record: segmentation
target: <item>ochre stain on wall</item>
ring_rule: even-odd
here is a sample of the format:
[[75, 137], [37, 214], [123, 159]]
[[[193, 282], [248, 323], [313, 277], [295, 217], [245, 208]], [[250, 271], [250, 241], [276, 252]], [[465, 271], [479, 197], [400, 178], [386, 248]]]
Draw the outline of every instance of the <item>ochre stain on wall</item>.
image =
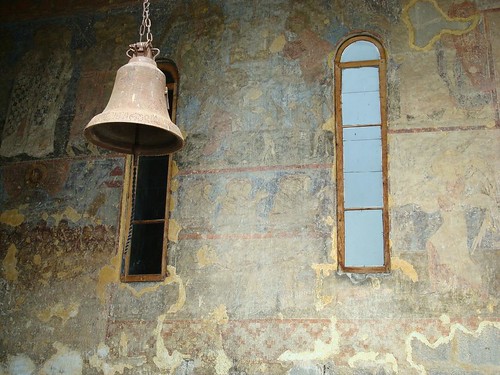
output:
[[14, 209], [10, 210], [7, 210], [1, 213], [0, 216], [0, 223], [6, 224], [13, 227], [16, 227], [20, 225], [24, 222], [25, 218], [25, 216], [19, 212], [19, 209]]
[[66, 306], [62, 303], [58, 303], [55, 305], [47, 308], [39, 312], [37, 316], [41, 321], [47, 323], [53, 318], [57, 317], [61, 319], [64, 326], [69, 319], [77, 316], [79, 311], [80, 304], [74, 302]]
[[[433, 48], [434, 44], [445, 34], [458, 35], [462, 35], [471, 31], [476, 27], [480, 19], [480, 15], [475, 15], [465, 18], [458, 17], [454, 18], [450, 18], [439, 6], [435, 0], [411, 0], [403, 9], [402, 18], [408, 28], [409, 36], [409, 44], [411, 48], [421, 51], [427, 51]], [[427, 9], [424, 11], [432, 10], [435, 14], [439, 16], [442, 27], [440, 31], [435, 33], [433, 37], [427, 39], [425, 44], [421, 45], [418, 44], [417, 39], [419, 39], [418, 34], [428, 30], [429, 26], [425, 24], [416, 26], [415, 21], [410, 15], [412, 8], [417, 11], [419, 10], [423, 12], [424, 7]], [[456, 23], [463, 23], [465, 24], [463, 28], [459, 28], [458, 26], [450, 27]], [[427, 19], [430, 17], [420, 17], [423, 19]]]
[[173, 314], [179, 311], [184, 305], [186, 301], [186, 293], [184, 284], [181, 278], [176, 273], [175, 267], [171, 266], [167, 266], [167, 270], [169, 274], [168, 278], [164, 281], [166, 282], [168, 281], [173, 283], [177, 283], [179, 288], [178, 293], [178, 299], [176, 303], [170, 307], [167, 313]]
[[139, 298], [147, 294], [157, 291], [160, 287], [171, 284], [178, 284], [178, 298], [175, 304], [172, 305], [167, 312], [173, 314], [179, 311], [184, 305], [186, 301], [186, 293], [184, 284], [182, 280], [179, 275], [177, 275], [175, 267], [171, 266], [167, 266], [167, 270], [168, 276], [164, 281], [160, 283], [156, 283], [151, 286], [147, 287], [137, 290], [130, 284], [125, 283], [121, 283], [120, 287], [129, 291], [134, 297]]
[[14, 244], [11, 244], [8, 249], [5, 257], [2, 263], [2, 269], [4, 277], [7, 281], [16, 282], [18, 278], [19, 271], [17, 269], [17, 257], [16, 259], [17, 249]]
[[219, 305], [213, 312], [210, 317], [210, 319], [214, 322], [218, 324], [224, 324], [228, 323], [229, 319], [227, 312], [227, 307], [224, 305]]
[[280, 52], [282, 51], [286, 43], [286, 39], [284, 35], [280, 35], [274, 39], [269, 48], [269, 50], [271, 53], [275, 53]]
[[35, 254], [33, 257], [33, 264], [39, 266], [41, 265], [41, 256], [39, 254]]
[[177, 192], [179, 187], [179, 181], [177, 180], [172, 180], [171, 183], [170, 187], [172, 192]]
[[316, 276], [315, 288], [316, 302], [316, 310], [319, 311], [325, 307], [333, 302], [335, 296], [329, 295], [323, 295], [323, 282], [325, 277], [329, 277], [333, 272], [336, 272], [338, 266], [337, 259], [337, 252], [336, 239], [337, 233], [335, 223], [332, 217], [328, 216], [325, 221], [327, 225], [332, 226], [332, 230], [330, 235], [332, 244], [329, 255], [332, 263], [323, 263], [317, 264], [317, 263], [310, 265], [315, 272]]
[[316, 300], [316, 310], [319, 311], [325, 307], [333, 302], [334, 296], [330, 295], [323, 295], [323, 282], [324, 278], [329, 276], [338, 269], [336, 264], [325, 264], [314, 264], [310, 267], [312, 267], [316, 274], [315, 292]]
[[82, 217], [82, 214], [78, 213], [73, 207], [67, 206], [63, 212], [59, 213], [52, 214], [51, 216], [55, 221], [55, 226], [59, 225], [59, 224], [62, 219], [66, 219], [74, 223], [78, 222]]
[[177, 243], [178, 241], [179, 232], [183, 229], [182, 228], [178, 222], [174, 219], [170, 219], [169, 222], [168, 236], [168, 240]]
[[207, 245], [203, 245], [196, 253], [198, 265], [202, 268], [209, 266], [217, 262], [217, 255], [215, 250], [211, 247]]
[[124, 332], [122, 332], [120, 336], [119, 348], [119, 352], [120, 356], [127, 356], [128, 354], [128, 343], [129, 339], [126, 333]]
[[409, 277], [413, 282], [418, 282], [419, 278], [418, 274], [412, 265], [406, 261], [405, 261], [398, 257], [392, 257], [391, 260], [391, 266], [392, 270], [401, 270], [405, 276]]
[[110, 264], [106, 265], [100, 270], [99, 275], [98, 282], [96, 286], [96, 292], [99, 299], [102, 304], [104, 304], [106, 300], [106, 289], [109, 284], [117, 283], [119, 280], [119, 274], [121, 259], [117, 254], [111, 260]]
[[162, 334], [163, 323], [167, 315], [163, 314], [157, 318], [157, 325], [154, 333], [156, 337], [156, 354], [153, 358], [155, 365], [161, 370], [166, 371], [166, 374], [173, 374], [175, 371], [182, 363], [185, 358], [189, 358], [189, 356], [183, 354], [175, 350], [173, 350], [171, 355], [165, 345]]
[[174, 159], [171, 163], [171, 178], [173, 178], [178, 175], [179, 171], [179, 169]]
[[322, 130], [328, 131], [334, 133], [335, 125], [335, 117], [331, 117], [325, 122], [323, 124], [321, 128], [322, 128]]
[[88, 217], [93, 217], [97, 215], [99, 208], [100, 208], [105, 204], [106, 200], [106, 195], [102, 192], [101, 192], [97, 194], [97, 195], [90, 205], [88, 209], [86, 211], [86, 217], [88, 214]]

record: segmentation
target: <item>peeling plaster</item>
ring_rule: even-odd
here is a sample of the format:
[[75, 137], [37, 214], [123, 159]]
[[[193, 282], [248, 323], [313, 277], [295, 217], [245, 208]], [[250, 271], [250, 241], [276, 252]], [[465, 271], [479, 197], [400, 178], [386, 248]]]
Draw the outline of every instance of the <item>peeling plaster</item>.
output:
[[282, 34], [280, 35], [274, 39], [269, 48], [269, 50], [271, 53], [275, 53], [280, 52], [282, 51], [286, 43], [286, 39], [284, 35]]
[[254, 101], [260, 98], [263, 94], [262, 90], [261, 90], [257, 88], [250, 88], [247, 92], [244, 98], [245, 100]]
[[229, 374], [229, 370], [233, 367], [233, 361], [227, 355], [223, 347], [223, 342], [219, 327], [221, 325], [227, 324], [229, 320], [227, 309], [226, 305], [222, 304], [217, 307], [214, 310], [204, 322], [206, 323], [206, 329], [213, 332], [214, 338], [214, 345], [220, 348], [212, 352], [215, 357], [215, 364], [214, 368], [217, 375], [225, 375]]
[[220, 305], [216, 308], [215, 308], [209, 319], [217, 324], [227, 324], [229, 320], [228, 314], [227, 313], [227, 309], [226, 305]]
[[46, 323], [50, 321], [52, 317], [57, 317], [61, 319], [64, 326], [69, 319], [77, 316], [79, 311], [80, 304], [76, 303], [72, 303], [66, 307], [63, 303], [58, 303], [55, 305], [47, 308], [38, 313], [37, 316], [41, 321]]
[[336, 271], [338, 265], [334, 264], [314, 264], [310, 267], [312, 267], [316, 274], [315, 292], [316, 300], [316, 310], [319, 311], [325, 307], [333, 302], [334, 296], [330, 295], [323, 295], [323, 283], [324, 277], [328, 277], [331, 273]]
[[60, 221], [64, 218], [65, 218], [74, 223], [78, 222], [82, 217], [82, 214], [79, 214], [73, 207], [67, 206], [64, 211], [61, 213], [52, 214], [51, 216], [55, 221], [55, 226], [59, 225]]
[[12, 226], [12, 227], [16, 227], [20, 225], [24, 222], [25, 218], [25, 216], [24, 215], [20, 213], [18, 209], [13, 209], [11, 210], [3, 211], [0, 215], [0, 223], [6, 224]]
[[[135, 366], [139, 366], [143, 365], [146, 361], [145, 357], [133, 358], [137, 362], [133, 365], [129, 363], [108, 363], [106, 360], [109, 355], [110, 348], [102, 342], [98, 347], [96, 353], [89, 357], [89, 364], [93, 367], [102, 371], [104, 375], [124, 374], [125, 369], [131, 369]], [[126, 360], [130, 361], [131, 357]]]
[[[25, 375], [31, 375], [35, 373], [36, 367], [35, 363], [25, 354], [19, 354], [15, 356], [8, 356], [7, 362], [6, 364], [6, 368], [8, 372], [6, 373], [14, 375], [20, 374]], [[0, 364], [0, 374], [2, 369]]]
[[316, 310], [319, 311], [325, 307], [333, 302], [335, 296], [329, 295], [323, 295], [323, 282], [324, 278], [330, 276], [330, 274], [336, 271], [338, 266], [337, 259], [337, 250], [336, 239], [337, 233], [334, 219], [329, 215], [325, 220], [326, 224], [332, 226], [331, 237], [332, 244], [330, 252], [331, 263], [315, 263], [311, 265], [316, 274], [315, 290], [316, 300]]
[[177, 192], [179, 188], [179, 181], [177, 180], [172, 180], [171, 183], [170, 188], [172, 192]]
[[330, 359], [334, 355], [339, 353], [339, 347], [340, 335], [336, 328], [336, 317], [331, 318], [330, 331], [331, 338], [330, 343], [326, 343], [320, 340], [316, 340], [314, 344], [314, 348], [312, 351], [298, 352], [293, 352], [288, 350], [281, 354], [278, 359], [280, 361], [290, 361], [297, 362], [310, 361], [325, 360]]
[[57, 352], [45, 362], [39, 374], [40, 375], [55, 375], [59, 374], [72, 375], [83, 375], [83, 360], [81, 356], [78, 352], [70, 350], [69, 348], [59, 342], [55, 342], [53, 345]]
[[[348, 363], [351, 368], [359, 368], [371, 367], [375, 364], [384, 366], [384, 370], [387, 371], [387, 366], [389, 366], [394, 373], [398, 373], [398, 366], [396, 358], [392, 354], [388, 353], [384, 355], [377, 352], [358, 352], [348, 360]], [[357, 364], [360, 363], [360, 365]]]
[[119, 280], [119, 273], [121, 258], [117, 255], [111, 259], [110, 264], [105, 266], [100, 270], [98, 282], [96, 286], [96, 292], [99, 299], [102, 304], [104, 304], [106, 300], [106, 289], [109, 284], [117, 283]]
[[153, 359], [153, 360], [157, 367], [161, 370], [167, 371], [167, 374], [171, 374], [181, 365], [185, 358], [189, 357], [178, 352], [179, 351], [174, 350], [170, 356], [168, 349], [165, 346], [164, 341], [162, 337], [162, 329], [163, 323], [166, 317], [166, 313], [158, 317], [157, 322], [157, 326], [154, 332], [156, 336], [156, 354]]
[[233, 365], [232, 361], [227, 355], [223, 349], [221, 349], [216, 352], [215, 370], [217, 375], [225, 375], [229, 374], [229, 370], [231, 369]]
[[429, 341], [424, 335], [419, 332], [414, 331], [407, 336], [405, 343], [406, 346], [407, 360], [413, 368], [417, 370], [420, 375], [426, 375], [427, 371], [424, 366], [414, 362], [413, 357], [413, 351], [412, 342], [414, 339], [418, 340], [430, 348], [434, 349], [443, 344], [447, 344], [451, 342], [455, 336], [456, 332], [460, 331], [466, 334], [478, 337], [486, 327], [490, 326], [500, 330], [500, 322], [484, 321], [479, 324], [479, 325], [476, 331], [471, 331], [459, 323], [452, 324], [450, 328], [450, 332], [447, 336], [443, 336], [436, 340], [435, 342], [431, 343]]
[[442, 314], [439, 319], [440, 319], [440, 321], [444, 324], [448, 324], [446, 325], [450, 324], [451, 320], [450, 322], [450, 317], [448, 315], [444, 314]]
[[170, 219], [169, 222], [168, 236], [168, 240], [177, 243], [178, 241], [178, 237], [179, 233], [182, 229], [182, 228], [177, 222], [175, 219]]
[[128, 337], [126, 333], [125, 332], [121, 332], [120, 337], [119, 348], [119, 352], [120, 356], [127, 356], [128, 354]]
[[330, 117], [326, 122], [322, 124], [321, 129], [325, 131], [328, 131], [334, 133], [335, 129], [335, 119], [334, 117]]
[[39, 254], [35, 254], [33, 257], [33, 263], [38, 266], [42, 265], [41, 264], [41, 256]]
[[143, 288], [139, 290], [134, 289], [130, 284], [120, 283], [119, 274], [121, 259], [117, 254], [116, 256], [112, 258], [110, 263], [102, 268], [99, 273], [99, 279], [96, 288], [97, 295], [102, 304], [104, 304], [106, 300], [106, 290], [108, 285], [113, 284], [120, 284], [120, 287], [129, 291], [134, 297], [139, 298], [148, 293], [154, 292], [163, 286], [168, 285], [173, 283], [178, 284], [178, 298], [175, 304], [170, 307], [167, 313], [176, 313], [184, 306], [186, 299], [186, 293], [184, 283], [180, 277], [176, 273], [176, 268], [172, 266], [167, 266], [167, 272], [168, 276], [162, 283], [155, 283], [151, 286]]
[[3, 269], [3, 275], [7, 281], [16, 282], [18, 278], [19, 271], [17, 269], [17, 257], [16, 259], [17, 249], [14, 244], [11, 244], [8, 249], [7, 253], [2, 263]]
[[168, 276], [162, 283], [156, 283], [149, 287], [143, 288], [139, 291], [133, 288], [130, 284], [126, 284], [122, 283], [121, 286], [122, 289], [126, 289], [131, 292], [134, 297], [139, 298], [148, 293], [153, 292], [157, 290], [162, 286], [168, 285], [174, 283], [178, 284], [179, 289], [178, 294], [178, 299], [175, 304], [172, 305], [167, 312], [172, 314], [178, 312], [184, 305], [186, 301], [186, 293], [184, 284], [181, 278], [176, 273], [175, 267], [171, 266], [167, 266], [167, 270]]
[[216, 263], [217, 259], [217, 255], [214, 249], [207, 245], [203, 245], [197, 252], [197, 261], [200, 268], [206, 267]]
[[413, 282], [418, 282], [419, 278], [418, 274], [414, 268], [409, 262], [405, 261], [400, 258], [396, 257], [392, 257], [391, 260], [391, 269], [394, 270], [398, 269], [402, 271], [404, 275], [410, 278]]
[[179, 169], [175, 160], [172, 160], [171, 165], [171, 178], [174, 178], [179, 173]]

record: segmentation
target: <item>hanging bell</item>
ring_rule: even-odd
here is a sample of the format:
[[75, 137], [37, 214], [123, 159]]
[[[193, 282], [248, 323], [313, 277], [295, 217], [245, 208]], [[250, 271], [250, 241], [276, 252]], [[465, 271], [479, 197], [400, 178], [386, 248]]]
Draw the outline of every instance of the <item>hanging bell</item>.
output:
[[153, 54], [154, 47], [148, 42], [138, 42], [130, 46], [127, 55], [130, 59], [128, 63], [120, 68], [117, 73], [115, 82], [109, 102], [103, 112], [95, 116], [84, 129], [84, 135], [91, 142], [101, 147], [121, 153], [141, 155], [161, 155], [175, 152], [183, 147], [184, 140], [179, 128], [171, 121], [168, 111], [166, 96], [166, 77], [157, 67]]

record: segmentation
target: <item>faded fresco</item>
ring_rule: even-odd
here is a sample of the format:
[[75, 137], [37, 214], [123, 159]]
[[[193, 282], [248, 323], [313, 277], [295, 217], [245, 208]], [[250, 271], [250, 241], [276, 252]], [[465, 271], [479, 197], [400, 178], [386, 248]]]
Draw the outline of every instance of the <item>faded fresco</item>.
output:
[[[496, 374], [500, 372], [499, 263], [500, 239], [499, 180], [500, 120], [498, 98], [500, 70], [500, 6], [497, 1], [413, 0], [364, 1], [360, 0], [152, 1], [150, 8], [155, 46], [180, 69], [177, 123], [186, 138], [186, 148], [172, 155], [167, 258], [168, 277], [158, 282], [121, 283], [126, 204], [131, 179], [128, 160], [87, 143], [81, 133], [89, 120], [106, 106], [117, 69], [125, 63], [128, 44], [136, 42], [141, 18], [140, 2], [128, 0], [107, 1], [37, 2], [15, 0], [0, 7], [0, 32], [4, 47], [0, 59], [4, 67], [0, 77], [0, 375], [40, 374], [171, 375]], [[340, 272], [337, 262], [336, 153], [333, 59], [340, 43], [357, 32], [367, 32], [379, 38], [387, 52], [388, 171], [391, 271], [383, 274]]]
[[[2, 134], [2, 141], [0, 147], [0, 156], [9, 157], [24, 154], [36, 157], [46, 157], [54, 151], [55, 128], [67, 95], [68, 84], [72, 74], [72, 60], [69, 48], [72, 33], [68, 29], [43, 27], [35, 32], [33, 48], [26, 53], [18, 64], [18, 70], [12, 91]], [[57, 45], [58, 49], [53, 48]]]

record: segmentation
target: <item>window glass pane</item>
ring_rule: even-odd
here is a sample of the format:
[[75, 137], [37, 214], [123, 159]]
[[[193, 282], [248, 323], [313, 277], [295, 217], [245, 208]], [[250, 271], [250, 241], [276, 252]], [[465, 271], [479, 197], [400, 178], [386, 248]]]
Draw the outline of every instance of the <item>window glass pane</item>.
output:
[[342, 93], [361, 92], [370, 92], [379, 91], [379, 71], [378, 67], [361, 67], [359, 68], [348, 68], [342, 70]]
[[161, 219], [165, 218], [165, 209], [167, 190], [167, 182], [168, 156], [141, 156], [139, 160], [137, 180], [136, 190], [135, 209], [134, 220], [142, 220]]
[[381, 139], [381, 126], [371, 126], [367, 127], [359, 127], [343, 128], [343, 141], [347, 141], [370, 140]]
[[359, 141], [346, 141], [343, 143], [344, 147], [344, 160], [343, 158], [344, 173], [351, 172], [365, 172], [382, 171], [382, 165], [381, 140], [361, 140]]
[[380, 103], [379, 91], [375, 92], [347, 93], [341, 95], [342, 105], [342, 121], [343, 125], [360, 125], [381, 124]]
[[366, 41], [358, 41], [349, 45], [343, 52], [341, 58], [341, 62], [357, 61], [376, 60], [380, 59], [379, 49], [373, 43]]
[[382, 172], [363, 172], [359, 173], [344, 173], [344, 204], [345, 208], [377, 207], [382, 207], [383, 201]]
[[369, 210], [365, 211], [345, 211], [345, 266], [351, 267], [376, 266], [383, 266], [384, 262], [383, 225], [382, 210]]
[[133, 225], [133, 236], [130, 253], [129, 275], [147, 274], [160, 274], [161, 270], [164, 229], [164, 223], [155, 223], [151, 224], [137, 224]]

